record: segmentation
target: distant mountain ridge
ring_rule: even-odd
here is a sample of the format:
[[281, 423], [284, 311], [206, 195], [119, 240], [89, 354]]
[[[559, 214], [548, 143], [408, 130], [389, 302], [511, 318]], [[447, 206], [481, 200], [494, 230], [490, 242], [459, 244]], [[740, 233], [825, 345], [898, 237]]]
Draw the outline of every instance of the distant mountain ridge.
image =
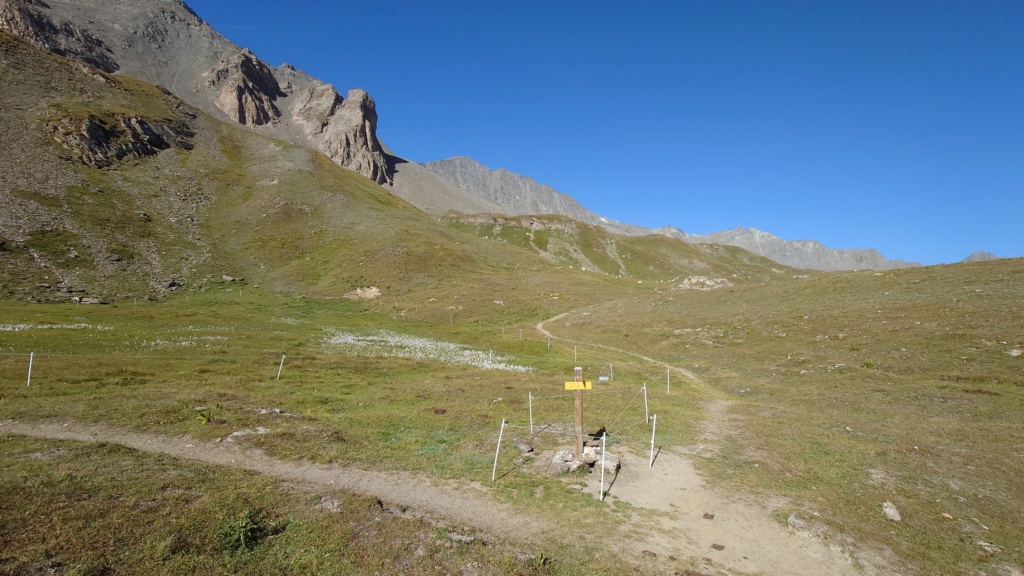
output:
[[77, 59], [106, 72], [129, 75], [163, 87], [188, 103], [216, 117], [246, 126], [258, 133], [317, 150], [341, 166], [364, 175], [425, 212], [439, 216], [448, 212], [505, 214], [510, 216], [552, 214], [566, 216], [623, 235], [663, 234], [694, 243], [719, 243], [741, 247], [785, 265], [820, 270], [881, 269], [917, 265], [899, 260], [888, 260], [874, 250], [836, 250], [811, 240], [788, 241], [758, 230], [743, 227], [702, 236], [688, 234], [673, 227], [652, 229], [612, 220], [589, 211], [573, 198], [529, 178], [500, 168], [494, 171], [469, 158], [459, 157], [422, 164], [396, 157], [376, 136], [377, 114], [374, 101], [363, 89], [350, 89], [344, 98], [335, 88], [287, 64], [274, 68], [220, 35], [181, 0], [34, 0], [0, 0], [0, 27], [43, 49]]
[[613, 233], [629, 235], [640, 235], [650, 233], [648, 229], [608, 219], [591, 212], [570, 196], [529, 178], [502, 168], [492, 170], [470, 157], [458, 156], [452, 158], [422, 164], [426, 169], [443, 180], [461, 189], [472, 192], [502, 208], [504, 214], [509, 216], [532, 215], [562, 215], [587, 224], [598, 225]]
[[813, 240], [790, 241], [753, 228], [740, 227], [705, 235], [689, 234], [674, 227], [647, 228], [611, 220], [589, 211], [571, 197], [531, 179], [501, 168], [493, 170], [468, 157], [455, 157], [424, 164], [425, 168], [453, 186], [470, 191], [501, 207], [508, 216], [551, 214], [566, 216], [582, 222], [601, 226], [613, 233], [628, 235], [662, 234], [696, 244], [719, 244], [736, 246], [785, 265], [797, 268], [831, 271], [866, 269], [890, 269], [919, 265], [901, 260], [889, 260], [874, 249], [858, 249], [840, 250], [827, 247]]
[[789, 241], [754, 228], [738, 227], [730, 230], [716, 232], [706, 235], [685, 234], [680, 238], [693, 243], [702, 243], [725, 244], [742, 247], [753, 253], [793, 267], [829, 271], [869, 269], [890, 269], [919, 266], [918, 263], [887, 259], [875, 249], [849, 249], [841, 250], [827, 247], [814, 240], [803, 240]]

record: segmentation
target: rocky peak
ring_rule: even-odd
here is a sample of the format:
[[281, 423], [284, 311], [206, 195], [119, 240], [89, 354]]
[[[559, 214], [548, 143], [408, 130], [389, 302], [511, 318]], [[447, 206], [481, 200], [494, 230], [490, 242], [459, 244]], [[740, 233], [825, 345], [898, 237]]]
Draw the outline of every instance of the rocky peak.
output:
[[999, 257], [989, 252], [985, 251], [979, 251], [972, 254], [963, 260], [964, 263], [978, 262], [982, 262], [994, 260], [999, 259]]
[[350, 90], [347, 99], [342, 99], [332, 87], [325, 85], [319, 99], [309, 101], [309, 106], [312, 110], [325, 112], [320, 130], [319, 149], [338, 164], [364, 175], [380, 184], [391, 183], [393, 176], [381, 144], [376, 135], [377, 115], [374, 102], [370, 95], [361, 89]]
[[278, 98], [286, 95], [282, 90], [270, 67], [256, 57], [246, 48], [231, 57], [221, 61], [218, 67], [209, 72], [208, 86], [216, 90], [215, 105], [234, 121], [244, 125], [264, 125], [278, 122], [281, 112], [274, 103]]

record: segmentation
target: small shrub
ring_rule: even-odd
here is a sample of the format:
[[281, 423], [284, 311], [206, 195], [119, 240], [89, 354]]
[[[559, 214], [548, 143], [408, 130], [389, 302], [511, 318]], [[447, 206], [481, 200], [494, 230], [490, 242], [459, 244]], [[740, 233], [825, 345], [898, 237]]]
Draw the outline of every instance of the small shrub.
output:
[[236, 553], [249, 551], [258, 546], [268, 536], [278, 533], [281, 528], [262, 511], [249, 508], [241, 512], [235, 519], [225, 521], [219, 530], [222, 550]]

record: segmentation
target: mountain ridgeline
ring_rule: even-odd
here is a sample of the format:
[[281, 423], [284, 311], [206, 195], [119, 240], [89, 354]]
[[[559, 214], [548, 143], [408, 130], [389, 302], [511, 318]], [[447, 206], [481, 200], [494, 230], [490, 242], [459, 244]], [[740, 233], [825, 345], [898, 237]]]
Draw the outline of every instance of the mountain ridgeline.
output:
[[[272, 66], [223, 37], [180, 0], [123, 0], [115, 4], [99, 0], [0, 0], [0, 28], [44, 50], [81, 62], [96, 72], [140, 79], [180, 99], [181, 104], [225, 122], [246, 127], [250, 132], [318, 151], [339, 166], [365, 176], [389, 192], [433, 216], [490, 214], [497, 218], [536, 215], [559, 215], [624, 236], [666, 235], [693, 244], [724, 244], [738, 246], [787, 266], [821, 270], [903, 267], [914, 263], [887, 260], [874, 250], [834, 250], [812, 241], [790, 242], [754, 229], [742, 228], [703, 236], [691, 235], [672, 227], [651, 229], [616, 221], [590, 212], [570, 196], [504, 169], [492, 170], [465, 156], [423, 164], [396, 157], [377, 137], [377, 111], [372, 97], [361, 89], [351, 89], [343, 96], [337, 89], [287, 64]], [[49, 119], [48, 131], [81, 161], [94, 168], [110, 167], [115, 160], [149, 154], [146, 150], [183, 149], [191, 145], [187, 120], [151, 123], [140, 118], [106, 118], [114, 124], [96, 124], [96, 118], [70, 115]], [[96, 134], [105, 134], [106, 144], [95, 144]]]
[[19, 89], [0, 91], [0, 144], [6, 152], [0, 164], [0, 292], [5, 298], [41, 302], [117, 302], [163, 298], [171, 294], [249, 286], [317, 298], [340, 298], [372, 286], [384, 300], [414, 302], [421, 317], [491, 315], [496, 301], [510, 310], [529, 310], [542, 300], [590, 300], [600, 295], [632, 293], [640, 285], [664, 291], [697, 287], [691, 277], [706, 276], [740, 285], [787, 278], [796, 272], [739, 249], [715, 246], [705, 250], [664, 236], [628, 237], [613, 235], [602, 228], [555, 215], [499, 225], [440, 219], [416, 208], [370, 178], [340, 166], [318, 150], [273, 139], [239, 123], [214, 116], [155, 85], [121, 74], [110, 74], [90, 64], [43, 50], [0, 30], [0, 82]]

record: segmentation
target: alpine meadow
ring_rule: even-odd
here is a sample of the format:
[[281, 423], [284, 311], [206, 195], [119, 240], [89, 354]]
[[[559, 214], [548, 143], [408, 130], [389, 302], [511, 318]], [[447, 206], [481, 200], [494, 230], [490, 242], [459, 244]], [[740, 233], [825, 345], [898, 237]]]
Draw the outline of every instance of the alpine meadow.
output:
[[0, 0], [0, 399], [0, 574], [351, 574], [1020, 575], [1024, 569], [1024, 259], [1007, 258], [929, 266], [886, 260], [878, 254], [778, 245], [772, 253], [607, 220], [522, 176], [489, 172], [467, 159], [424, 165], [397, 156], [376, 139], [374, 100], [360, 89], [344, 94], [290, 66], [273, 67], [228, 41], [179, 0]]

